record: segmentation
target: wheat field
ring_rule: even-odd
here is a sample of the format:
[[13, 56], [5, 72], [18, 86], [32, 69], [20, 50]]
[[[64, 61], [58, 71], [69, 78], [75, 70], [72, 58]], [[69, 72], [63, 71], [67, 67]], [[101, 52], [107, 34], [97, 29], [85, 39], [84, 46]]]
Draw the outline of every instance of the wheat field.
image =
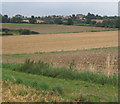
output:
[[40, 35], [32, 35], [26, 36], [28, 35], [16, 36], [8, 36], [2, 37], [2, 53], [5, 54], [15, 54], [26, 53], [43, 52], [59, 51], [64, 50], [62, 51], [75, 50], [88, 49], [93, 48], [97, 48], [117, 46], [118, 44], [118, 31], [107, 31], [105, 32], [94, 32], [76, 33], [62, 34], [58, 34]]

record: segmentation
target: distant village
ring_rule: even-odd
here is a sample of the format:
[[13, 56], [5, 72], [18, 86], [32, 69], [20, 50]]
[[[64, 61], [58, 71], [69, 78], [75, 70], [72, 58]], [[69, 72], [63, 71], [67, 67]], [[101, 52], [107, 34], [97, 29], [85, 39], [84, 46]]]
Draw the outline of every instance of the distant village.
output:
[[57, 15], [41, 16], [36, 16], [32, 15], [31, 17], [23, 16], [19, 14], [15, 15], [16, 16], [9, 17], [8, 15], [4, 15], [0, 14], [0, 18], [2, 18], [0, 22], [3, 23], [23, 23], [38, 24], [57, 24], [70, 25], [85, 26], [94, 26], [103, 27], [114, 28], [118, 28], [119, 23], [118, 19], [120, 18], [117, 16], [101, 16], [97, 14], [88, 13], [87, 15], [81, 14], [74, 14], [66, 16], [61, 15]]
[[[75, 17], [75, 20], [80, 21], [85, 21], [86, 20], [85, 16], [87, 15], [79, 14], [73, 15], [75, 14], [67, 16], [56, 15], [54, 15], [38, 18], [40, 17], [36, 17], [36, 22], [34, 23], [45, 23], [44, 18], [48, 18], [46, 17], [51, 18], [55, 18], [58, 19], [56, 18], [65, 19], [69, 19], [73, 17]], [[104, 21], [101, 19], [92, 19], [92, 21], [96, 21], [98, 24], [98, 22], [102, 23]], [[26, 17], [27, 18], [23, 18], [22, 22], [30, 23], [29, 19]], [[43, 20], [40, 20], [41, 19]]]

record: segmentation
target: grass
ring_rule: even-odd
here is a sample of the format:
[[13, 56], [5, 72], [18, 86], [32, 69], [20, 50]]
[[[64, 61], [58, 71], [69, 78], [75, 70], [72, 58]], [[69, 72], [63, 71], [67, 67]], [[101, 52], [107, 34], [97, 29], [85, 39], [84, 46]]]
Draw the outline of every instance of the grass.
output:
[[78, 80], [88, 81], [89, 82], [103, 84], [101, 85], [108, 84], [117, 85], [118, 83], [118, 75], [116, 74], [108, 76], [105, 75], [101, 73], [97, 73], [97, 74], [87, 71], [83, 72], [80, 72], [76, 69], [72, 68], [68, 69], [70, 68], [55, 68], [50, 65], [50, 64], [42, 62], [43, 61], [35, 62], [28, 59], [24, 64], [8, 64], [3, 63], [3, 68], [9, 68], [15, 71], [18, 71], [28, 73], [39, 75], [47, 76], [50, 77], [63, 79]]
[[59, 34], [72, 33], [76, 33], [89, 32], [97, 32], [110, 31], [116, 31], [116, 29], [107, 29], [103, 30], [86, 30], [82, 31], [81, 29], [81, 31], [77, 31], [67, 32], [60, 32], [62, 31], [57, 32], [59, 31], [55, 32], [43, 33], [38, 33], [42, 35], [43, 34], [47, 34], [45, 35], [50, 34]]
[[39, 32], [41, 34], [58, 34], [62, 33], [60, 34], [67, 33], [73, 33], [88, 32], [94, 32], [107, 31], [111, 31], [116, 30], [118, 29], [103, 28], [99, 27], [85, 26], [70, 26], [62, 25], [48, 24], [21, 24], [7, 23], [3, 23], [2, 26], [5, 27], [12, 29], [21, 29], [19, 28], [29, 29], [33, 31]]
[[[50, 92], [52, 91], [56, 92], [57, 91], [64, 100], [65, 101], [80, 101], [84, 102], [88, 101], [97, 102], [116, 102], [118, 101], [117, 94], [117, 86], [113, 86], [108, 84], [103, 85], [79, 80], [72, 80], [66, 79], [68, 80], [43, 76], [41, 75], [35, 75], [26, 73], [18, 72], [10, 70], [4, 69], [3, 67], [3, 80], [6, 81], [11, 82], [15, 84], [17, 83], [17, 85], [22, 85], [20, 84], [33, 88], [38, 90], [36, 91], [46, 91]], [[47, 97], [47, 101], [48, 99], [50, 97]], [[24, 95], [23, 93], [22, 95]], [[17, 97], [16, 95], [15, 97]], [[41, 102], [41, 99], [40, 100]]]

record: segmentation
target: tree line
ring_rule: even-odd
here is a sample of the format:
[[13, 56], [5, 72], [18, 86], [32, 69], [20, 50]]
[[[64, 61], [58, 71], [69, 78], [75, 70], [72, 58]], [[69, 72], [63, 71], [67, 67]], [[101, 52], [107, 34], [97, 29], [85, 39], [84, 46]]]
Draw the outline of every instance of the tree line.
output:
[[[0, 14], [0, 22], [3, 23], [27, 23], [21, 20], [29, 20], [29, 23], [33, 24], [37, 23], [37, 20], [41, 20], [45, 21], [41, 23], [44, 24], [56, 24], [71, 25], [84, 25], [95, 26], [99, 27], [114, 28], [119, 28], [120, 26], [119, 27], [120, 21], [120, 17], [116, 16], [101, 16], [97, 14], [97, 15], [89, 13], [88, 14], [82, 17], [83, 18], [76, 17], [78, 16], [74, 14], [67, 17], [67, 18], [60, 16], [55, 15], [49, 16], [39, 17], [41, 16], [34, 17], [36, 16], [26, 17], [19, 14], [16, 15], [12, 17], [7, 16], [9, 15], [4, 15]], [[101, 20], [103, 21], [101, 22], [97, 22], [94, 20], [98, 20], [96, 19]]]

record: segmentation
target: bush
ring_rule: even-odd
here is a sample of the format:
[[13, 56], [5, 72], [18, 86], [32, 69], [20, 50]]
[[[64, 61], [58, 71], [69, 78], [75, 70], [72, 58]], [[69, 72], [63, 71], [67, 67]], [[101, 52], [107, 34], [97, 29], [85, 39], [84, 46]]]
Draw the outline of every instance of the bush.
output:
[[73, 20], [69, 18], [67, 22], [67, 25], [73, 25], [74, 24]]
[[0, 35], [4, 36], [9, 35], [14, 35], [11, 33], [4, 33], [0, 34]]
[[39, 32], [31, 31], [31, 34], [39, 34]]
[[16, 30], [20, 33], [18, 34], [24, 35], [37, 34], [39, 34], [39, 32], [31, 31], [28, 29], [18, 29], [20, 30]]
[[28, 35], [31, 34], [31, 31], [27, 29], [20, 29], [18, 30], [20, 34], [24, 35]]
[[1, 27], [0, 32], [2, 32], [0, 35], [3, 36], [9, 35], [13, 35], [14, 34], [9, 31], [11, 30], [6, 28], [2, 28]]
[[0, 31], [6, 32], [4, 31], [10, 31], [10, 29], [4, 28], [0, 29]]
[[28, 29], [21, 29], [13, 30], [5, 28], [1, 28], [0, 31], [1, 32], [2, 32], [0, 35], [4, 36], [7, 35], [12, 35], [18, 33], [16, 34], [24, 35], [37, 34], [39, 34], [39, 32], [31, 31]]

